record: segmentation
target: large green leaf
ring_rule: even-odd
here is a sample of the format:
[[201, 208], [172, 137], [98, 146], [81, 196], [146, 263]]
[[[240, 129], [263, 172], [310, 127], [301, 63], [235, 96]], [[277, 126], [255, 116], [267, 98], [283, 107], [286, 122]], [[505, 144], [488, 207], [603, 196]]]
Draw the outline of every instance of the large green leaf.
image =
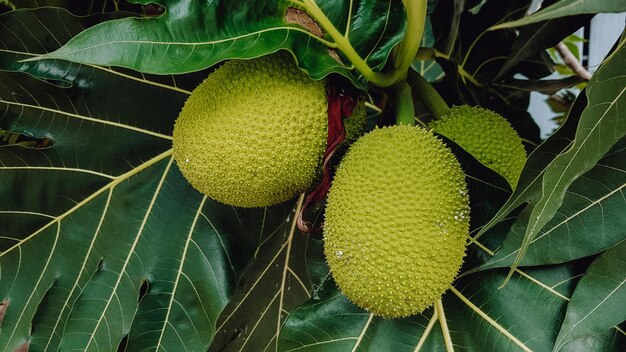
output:
[[[299, 1], [284, 0], [267, 2], [222, 0], [218, 1], [162, 0], [157, 3], [167, 8], [164, 15], [151, 18], [132, 18], [110, 21], [94, 27], [75, 37], [60, 49], [43, 57], [65, 59], [75, 62], [126, 67], [149, 73], [183, 73], [201, 70], [228, 58], [253, 58], [282, 49], [288, 49], [294, 54], [300, 66], [314, 78], [319, 79], [333, 72], [352, 78], [357, 85], [363, 87], [365, 82], [360, 74], [353, 72], [350, 61], [334, 49], [336, 45], [319, 27], [301, 8], [307, 10], [307, 5]], [[404, 28], [404, 13], [400, 2], [391, 0], [383, 1], [365, 0], [345, 2], [341, 1], [325, 0], [316, 4], [334, 27], [349, 39], [349, 44], [373, 71], [382, 69], [393, 46], [399, 42]], [[144, 5], [152, 1], [134, 1]], [[300, 23], [308, 23], [309, 28], [303, 27]]]
[[18, 10], [0, 16], [0, 22], [5, 29], [0, 36], [0, 69], [17, 72], [0, 72], [0, 129], [49, 138], [55, 143], [47, 149], [33, 149], [11, 146], [0, 147], [0, 264], [0, 299], [5, 310], [0, 328], [0, 350], [11, 351], [27, 343], [30, 350], [116, 350], [121, 342], [129, 350], [206, 350], [216, 332], [218, 317], [233, 296], [241, 280], [245, 280], [249, 262], [260, 252], [265, 259], [294, 236], [292, 208], [289, 204], [266, 209], [239, 210], [208, 200], [189, 186], [172, 161], [171, 134], [174, 121], [191, 88], [203, 77], [152, 77], [58, 60], [17, 63], [20, 59], [53, 50], [85, 27], [109, 17], [105, 16], [75, 17], [63, 9], [44, 8], [35, 10]]
[[552, 19], [582, 14], [589, 14], [617, 12], [621, 12], [626, 11], [626, 2], [618, 0], [560, 0], [554, 4], [543, 9], [527, 17], [514, 21], [504, 23], [491, 27], [492, 30], [498, 29], [518, 27], [540, 22]]
[[[626, 139], [620, 143], [591, 170], [573, 183], [564, 198], [563, 204], [555, 216], [539, 233], [531, 243], [520, 265], [525, 266], [562, 263], [594, 254], [611, 247], [625, 238], [626, 219], [622, 215], [626, 209], [626, 200], [624, 196], [626, 187]], [[519, 250], [529, 218], [531, 208], [528, 208], [518, 216], [502, 247], [497, 251], [495, 256], [482, 266], [481, 269], [511, 266]]]
[[[586, 337], [612, 331], [614, 326], [626, 320], [626, 310], [623, 309], [626, 298], [626, 242], [623, 242], [606, 251], [593, 262], [577, 286], [568, 305], [566, 316], [555, 344], [554, 351], [567, 350], [572, 350], [569, 344], [581, 346], [580, 339]], [[595, 346], [586, 346], [585, 351], [603, 351]]]
[[[124, 69], [77, 64], [56, 59], [21, 61], [56, 50], [86, 28], [114, 25], [118, 20], [138, 23], [167, 22], [166, 27], [198, 33], [194, 23], [205, 23], [188, 17], [182, 4], [211, 7], [207, 2], [161, 1], [169, 10], [162, 18], [127, 19], [128, 12], [76, 18], [65, 10], [49, 8], [11, 12], [0, 17], [0, 108], [0, 129], [53, 142], [45, 149], [30, 149], [14, 146], [0, 147], [0, 322], [0, 350], [11, 351], [25, 344], [33, 351], [50, 350], [141, 350], [320, 350], [445, 350], [446, 338], [470, 351], [551, 350], [565, 315], [566, 303], [588, 261], [517, 270], [509, 285], [499, 290], [506, 271], [499, 269], [470, 274], [467, 270], [484, 264], [502, 244], [514, 218], [514, 208], [537, 197], [546, 166], [571, 143], [580, 113], [574, 112], [563, 129], [534, 153], [525, 172], [522, 200], [480, 238], [470, 244], [463, 273], [442, 301], [448, 327], [442, 329], [432, 310], [407, 319], [384, 320], [354, 307], [334, 286], [324, 260], [320, 235], [303, 236], [294, 229], [294, 204], [255, 210], [239, 210], [212, 202], [190, 188], [170, 158], [172, 123], [188, 94], [207, 72], [177, 76], [151, 76]], [[469, 12], [458, 13], [458, 37], [450, 42], [456, 51], [443, 63], [466, 68], [483, 83], [494, 77], [511, 47], [513, 31], [487, 35], [486, 28], [506, 17], [521, 14], [529, 1], [504, 2], [489, 0]], [[377, 45], [381, 28], [376, 20], [402, 18], [399, 1], [355, 1], [350, 4], [336, 1], [317, 2], [338, 28], [345, 28], [348, 7], [363, 26], [349, 39], [361, 55], [360, 47], [374, 47], [380, 61], [366, 61], [380, 70], [404, 22], [400, 20]], [[479, 231], [496, 213], [510, 194], [504, 180], [482, 167], [465, 163], [472, 202], [472, 232]], [[523, 95], [472, 85], [453, 70], [446, 70], [462, 92], [452, 101], [488, 102], [493, 98], [522, 112], [508, 117], [522, 124], [529, 122]], [[574, 339], [563, 347], [565, 352], [593, 344], [617, 352], [625, 346], [616, 329]], [[329, 54], [322, 42], [299, 30], [297, 46], [309, 43], [311, 64], [322, 71]], [[93, 4], [119, 4], [115, 1], [68, 3], [74, 14], [100, 13]], [[261, 3], [223, 2], [234, 13], [248, 14]], [[605, 175], [590, 176], [604, 165], [624, 165], [617, 153], [611, 164], [606, 159], [585, 175], [605, 182]], [[220, 17], [226, 29], [243, 22], [240, 16]], [[173, 46], [166, 57], [152, 57], [153, 63], [177, 55]], [[601, 187], [578, 194], [600, 197]], [[332, 72], [353, 75], [343, 67]], [[462, 150], [454, 150], [461, 160], [467, 157]], [[267, 24], [281, 17], [269, 15]], [[260, 56], [265, 49], [250, 49]], [[585, 181], [581, 177], [568, 190]], [[508, 75], [521, 72], [517, 65]], [[532, 69], [536, 77], [546, 72]], [[435, 17], [442, 19], [445, 7]], [[363, 79], [352, 76], [363, 87]], [[249, 31], [248, 23], [238, 27]]]
[[626, 107], [626, 77], [622, 73], [622, 64], [626, 59], [626, 42], [622, 42], [621, 46], [610, 56], [594, 75], [589, 84], [586, 91], [588, 103], [580, 118], [573, 143], [567, 150], [557, 156], [547, 167], [542, 178], [542, 195], [532, 209], [522, 244], [512, 267], [513, 268], [520, 263], [530, 244], [537, 236], [539, 232], [554, 216], [562, 204], [567, 190], [571, 183], [587, 171], [594, 167], [600, 158], [606, 154], [612, 146], [626, 135], [626, 124], [620, 114]]
[[[525, 272], [521, 271], [508, 286], [501, 290], [497, 288], [506, 275], [506, 270], [487, 272], [468, 276], [456, 282], [451, 290], [441, 299], [446, 318], [434, 314], [434, 309], [429, 309], [421, 314], [402, 319], [383, 319], [354, 306], [345, 296], [340, 293], [332, 279], [328, 278], [314, 293], [313, 297], [290, 315], [281, 332], [280, 351], [431, 351], [436, 352], [445, 350], [445, 338], [449, 338], [454, 346], [461, 346], [468, 351], [545, 351], [551, 348], [563, 316], [567, 297], [573, 289], [573, 285], [561, 285], [559, 291], [553, 288], [561, 282], [571, 282], [577, 273], [569, 265]], [[446, 320], [447, 328], [442, 328], [440, 320]]]
[[[298, 206], [284, 221], [285, 225], [291, 227], [289, 232], [273, 233], [254, 254], [254, 260], [238, 284], [238, 288], [231, 302], [225, 309], [217, 323], [218, 334], [209, 351], [248, 351], [265, 350], [272, 351], [277, 349], [277, 338], [288, 313], [310, 298], [311, 285], [308, 278], [304, 259], [309, 238], [295, 229], [295, 215], [299, 210]], [[275, 218], [274, 214], [264, 214], [264, 218]], [[303, 199], [300, 197], [300, 206]]]

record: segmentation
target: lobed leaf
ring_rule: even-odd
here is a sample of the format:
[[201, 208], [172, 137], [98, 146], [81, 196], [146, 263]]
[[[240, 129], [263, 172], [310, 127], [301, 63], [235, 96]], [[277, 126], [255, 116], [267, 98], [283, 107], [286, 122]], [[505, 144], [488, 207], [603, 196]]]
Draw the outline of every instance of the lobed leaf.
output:
[[[585, 337], [590, 337], [612, 331], [615, 325], [619, 324], [626, 320], [626, 313], [623, 308], [623, 303], [626, 299], [626, 242], [622, 242], [603, 253], [590, 265], [585, 274], [578, 284], [568, 305], [566, 316], [555, 344], [554, 351], [568, 350], [567, 345], [572, 342], [576, 344], [575, 340]], [[596, 350], [594, 346], [587, 346], [587, 351]]]
[[[45, 149], [30, 149], [13, 145], [0, 147], [0, 283], [0, 298], [4, 312], [0, 330], [0, 350], [7, 351], [27, 347], [31, 350], [117, 350], [120, 344], [129, 349], [206, 350], [213, 339], [219, 315], [230, 301], [251, 260], [258, 251], [266, 254], [286, 239], [294, 224], [286, 221], [292, 209], [291, 204], [258, 210], [239, 210], [208, 200], [191, 188], [172, 161], [171, 134], [173, 123], [189, 92], [185, 87], [192, 87], [203, 77], [149, 77], [131, 72], [54, 60], [18, 63], [20, 59], [53, 50], [87, 26], [109, 19], [110, 15], [75, 17], [63, 9], [43, 8], [34, 10], [19, 10], [0, 15], [0, 24], [6, 29], [0, 37], [0, 93], [0, 129], [49, 138], [55, 143]], [[16, 35], [28, 27], [27, 35]]]
[[[536, 238], [531, 242], [527, 252], [519, 265], [530, 266], [562, 263], [592, 255], [611, 247], [625, 238], [626, 219], [621, 215], [626, 207], [626, 140], [621, 141], [591, 170], [582, 176], [570, 186], [556, 215], [538, 234]], [[519, 252], [529, 218], [531, 208], [526, 208], [517, 218], [503, 245], [489, 261], [479, 269], [510, 266]]]

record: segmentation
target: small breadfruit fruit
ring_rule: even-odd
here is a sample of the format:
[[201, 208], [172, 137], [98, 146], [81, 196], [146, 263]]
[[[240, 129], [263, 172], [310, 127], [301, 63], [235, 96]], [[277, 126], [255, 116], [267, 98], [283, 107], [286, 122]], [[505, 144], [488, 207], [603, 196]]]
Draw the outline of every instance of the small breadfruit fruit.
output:
[[434, 131], [450, 139], [472, 155], [480, 162], [504, 177], [514, 189], [516, 185], [526, 160], [526, 153], [520, 137], [507, 120], [495, 112], [482, 108], [463, 105], [453, 107], [442, 119], [432, 121], [429, 126]]
[[250, 60], [235, 60], [227, 62], [216, 70], [192, 92], [175, 123], [173, 135], [174, 158], [183, 174], [192, 186], [209, 197], [223, 203], [239, 207], [263, 207], [283, 202], [308, 189], [316, 177], [326, 145], [328, 124], [325, 82], [314, 81], [297, 68], [289, 54], [281, 53]]
[[365, 106], [363, 100], [359, 100], [357, 104], [353, 109], [351, 116], [343, 120], [346, 133], [346, 136], [343, 143], [346, 145], [350, 145], [363, 135], [367, 124], [367, 114]]
[[332, 274], [340, 290], [355, 304], [383, 317], [401, 317], [419, 313], [434, 303], [451, 285], [463, 262], [469, 226], [469, 204], [464, 173], [451, 151], [431, 132], [418, 127], [395, 126], [375, 130], [355, 141], [340, 164], [328, 195], [325, 215], [324, 236], [324, 252]]

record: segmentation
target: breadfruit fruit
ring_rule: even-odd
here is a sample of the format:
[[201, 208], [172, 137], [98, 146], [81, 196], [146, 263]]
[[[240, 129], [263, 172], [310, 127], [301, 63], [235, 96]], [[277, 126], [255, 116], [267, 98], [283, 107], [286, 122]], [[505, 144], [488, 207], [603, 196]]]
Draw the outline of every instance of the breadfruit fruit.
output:
[[308, 189], [316, 177], [326, 145], [328, 125], [326, 91], [324, 82], [314, 81], [296, 67], [290, 55], [281, 53], [250, 60], [232, 60], [218, 68], [192, 92], [175, 123], [173, 137], [174, 157], [184, 176], [195, 189], [220, 202], [239, 207], [264, 207], [283, 202]]
[[363, 100], [359, 100], [357, 104], [354, 108], [350, 117], [344, 119], [344, 125], [346, 133], [346, 136], [343, 143], [345, 145], [350, 145], [363, 135], [367, 124], [367, 115], [365, 106]]
[[478, 107], [464, 106], [452, 107], [442, 119], [433, 121], [428, 125], [434, 131], [450, 139], [472, 155], [480, 162], [504, 177], [514, 189], [516, 185], [526, 160], [526, 153], [521, 138], [506, 119], [493, 111]]
[[324, 252], [332, 274], [340, 290], [355, 304], [383, 317], [401, 317], [419, 313], [434, 303], [450, 286], [462, 264], [469, 227], [469, 205], [464, 173], [451, 151], [431, 132], [420, 128], [402, 125], [374, 130], [356, 141], [350, 148], [339, 166], [327, 199], [324, 230]]

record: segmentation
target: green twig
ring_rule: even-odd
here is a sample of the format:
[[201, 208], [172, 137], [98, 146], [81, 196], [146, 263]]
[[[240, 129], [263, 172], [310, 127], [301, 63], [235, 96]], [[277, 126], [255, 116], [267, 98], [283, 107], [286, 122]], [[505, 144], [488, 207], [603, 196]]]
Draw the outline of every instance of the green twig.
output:
[[293, 2], [302, 6], [313, 19], [324, 29], [337, 45], [337, 47], [360, 73], [364, 76], [364, 78], [373, 84], [382, 87], [388, 87], [392, 85], [397, 81], [399, 76], [398, 71], [394, 71], [390, 73], [378, 72], [374, 72], [364, 59], [357, 53], [347, 37], [340, 33], [316, 3], [315, 0], [304, 0], [301, 2]]

